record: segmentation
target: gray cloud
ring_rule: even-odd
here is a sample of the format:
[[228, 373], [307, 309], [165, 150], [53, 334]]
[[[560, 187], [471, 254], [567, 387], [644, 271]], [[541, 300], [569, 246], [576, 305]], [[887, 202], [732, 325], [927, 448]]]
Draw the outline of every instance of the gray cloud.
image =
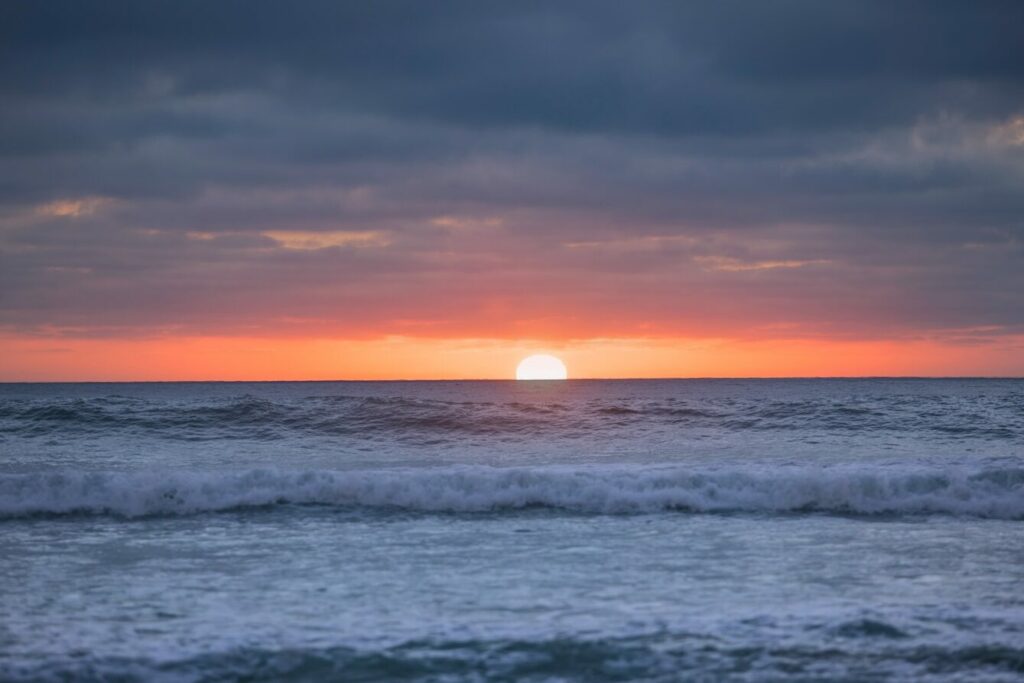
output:
[[[1016, 332], [1024, 325], [1024, 99], [1024, 6], [1016, 2], [712, 3], [354, 3], [17, 2], [0, 7], [0, 324], [19, 332], [65, 328], [90, 335], [174, 330], [231, 334], [332, 329], [340, 333], [527, 334], [533, 318], [561, 319], [575, 334], [599, 336], [634, 332], [733, 334], [913, 335], [971, 328]], [[272, 234], [287, 231], [328, 235], [286, 243]], [[344, 231], [375, 237], [345, 242]]]

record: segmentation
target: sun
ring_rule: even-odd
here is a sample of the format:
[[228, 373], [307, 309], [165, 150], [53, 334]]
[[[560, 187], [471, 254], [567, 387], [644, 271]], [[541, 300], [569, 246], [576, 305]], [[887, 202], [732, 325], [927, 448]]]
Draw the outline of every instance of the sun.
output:
[[562, 361], [552, 355], [544, 354], [536, 354], [523, 359], [516, 368], [516, 380], [564, 380], [568, 377], [566, 367]]

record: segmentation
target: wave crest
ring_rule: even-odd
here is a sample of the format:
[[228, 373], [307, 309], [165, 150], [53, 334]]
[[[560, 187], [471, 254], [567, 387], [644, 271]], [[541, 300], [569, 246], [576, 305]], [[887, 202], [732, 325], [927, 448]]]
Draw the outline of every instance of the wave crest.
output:
[[0, 476], [0, 520], [36, 515], [86, 514], [122, 516], [181, 515], [288, 504], [453, 513], [494, 512], [539, 508], [594, 514], [620, 514], [674, 511], [701, 513], [711, 512], [873, 514], [948, 514], [1000, 519], [1024, 519], [1024, 468], [939, 472], [926, 470], [882, 471], [865, 469], [788, 467], [761, 471], [694, 471], [678, 467], [499, 468], [495, 467], [448, 467], [444, 468], [353, 471], [252, 469], [242, 472], [96, 472], [70, 471]]

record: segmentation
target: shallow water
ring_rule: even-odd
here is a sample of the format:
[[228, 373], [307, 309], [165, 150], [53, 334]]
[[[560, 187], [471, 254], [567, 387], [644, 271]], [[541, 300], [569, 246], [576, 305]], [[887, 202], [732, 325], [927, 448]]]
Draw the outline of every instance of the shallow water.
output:
[[502, 382], [40, 385], [0, 385], [0, 678], [15, 680], [759, 680], [1019, 680], [1024, 670], [1024, 380], [706, 381], [515, 383]]

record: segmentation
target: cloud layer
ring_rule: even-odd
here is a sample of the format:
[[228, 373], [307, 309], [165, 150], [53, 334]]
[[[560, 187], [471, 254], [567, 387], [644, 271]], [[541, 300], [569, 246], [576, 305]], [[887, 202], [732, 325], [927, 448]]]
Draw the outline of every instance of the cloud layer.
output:
[[971, 343], [1024, 330], [1024, 5], [1018, 2], [423, 3], [113, 2], [14, 2], [0, 6], [0, 321], [9, 334], [101, 336], [168, 334], [579, 338], [652, 336], [881, 338], [930, 336]]

